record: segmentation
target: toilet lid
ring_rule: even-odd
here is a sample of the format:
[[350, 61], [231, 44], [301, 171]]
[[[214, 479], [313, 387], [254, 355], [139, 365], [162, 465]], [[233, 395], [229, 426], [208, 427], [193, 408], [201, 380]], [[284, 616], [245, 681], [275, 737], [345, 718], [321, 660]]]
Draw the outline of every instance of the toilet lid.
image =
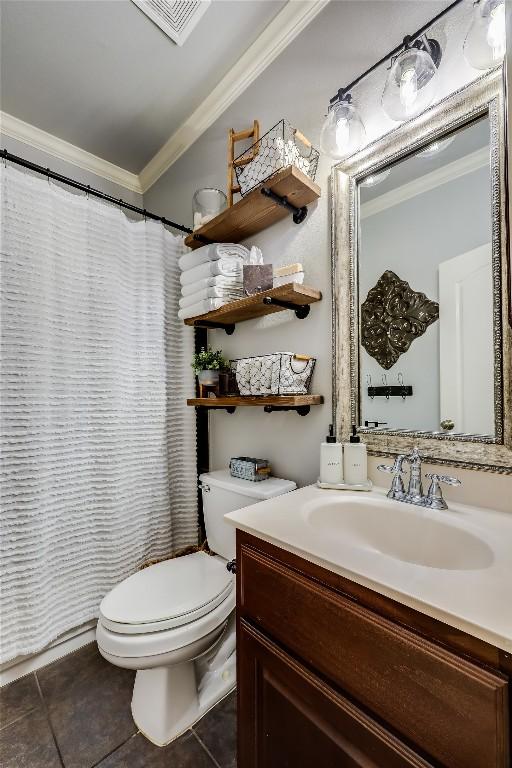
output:
[[130, 576], [114, 588], [102, 601], [100, 607], [100, 618], [104, 626], [120, 633], [140, 633], [171, 628], [188, 623], [210, 612], [232, 592], [234, 584], [233, 576], [227, 571], [225, 562], [219, 558], [210, 556], [203, 551], [152, 565]]

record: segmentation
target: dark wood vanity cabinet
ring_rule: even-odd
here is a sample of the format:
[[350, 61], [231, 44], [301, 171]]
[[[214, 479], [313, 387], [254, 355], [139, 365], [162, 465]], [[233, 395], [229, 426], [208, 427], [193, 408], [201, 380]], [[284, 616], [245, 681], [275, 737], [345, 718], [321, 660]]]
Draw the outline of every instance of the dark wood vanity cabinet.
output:
[[429, 768], [510, 768], [510, 720], [508, 694], [512, 665], [510, 656], [487, 644], [280, 549], [239, 531], [237, 537], [238, 707], [238, 768]]

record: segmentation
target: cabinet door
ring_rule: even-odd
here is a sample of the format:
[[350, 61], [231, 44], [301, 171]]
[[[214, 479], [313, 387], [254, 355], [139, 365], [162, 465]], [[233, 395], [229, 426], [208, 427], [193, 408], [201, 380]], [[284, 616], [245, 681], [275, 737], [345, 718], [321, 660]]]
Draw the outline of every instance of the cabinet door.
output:
[[380, 725], [264, 636], [244, 620], [240, 620], [238, 635], [238, 768], [360, 768], [432, 768], [432, 764], [418, 755]]

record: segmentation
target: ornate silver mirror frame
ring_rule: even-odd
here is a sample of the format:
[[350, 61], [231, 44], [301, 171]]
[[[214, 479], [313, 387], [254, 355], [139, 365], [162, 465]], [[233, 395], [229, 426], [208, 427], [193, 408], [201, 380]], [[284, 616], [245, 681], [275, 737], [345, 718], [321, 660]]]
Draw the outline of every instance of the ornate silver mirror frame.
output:
[[508, 319], [510, 266], [506, 220], [506, 136], [503, 73], [499, 68], [453, 94], [415, 118], [400, 126], [333, 168], [332, 180], [332, 255], [333, 295], [333, 387], [334, 409], [338, 435], [347, 438], [351, 425], [360, 423], [358, 255], [359, 217], [357, 184], [360, 179], [406, 157], [441, 136], [457, 129], [484, 115], [489, 116], [492, 192], [492, 253], [494, 296], [494, 349], [495, 437], [472, 435], [451, 435], [444, 433], [407, 430], [382, 430], [358, 427], [371, 454], [388, 455], [407, 452], [414, 443], [431, 462], [511, 474], [512, 470], [512, 332]]

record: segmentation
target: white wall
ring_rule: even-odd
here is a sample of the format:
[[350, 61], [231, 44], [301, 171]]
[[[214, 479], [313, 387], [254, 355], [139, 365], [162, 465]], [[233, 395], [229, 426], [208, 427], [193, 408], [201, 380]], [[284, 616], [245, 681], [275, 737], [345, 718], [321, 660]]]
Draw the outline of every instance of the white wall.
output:
[[[225, 187], [227, 130], [232, 127], [240, 131], [258, 117], [265, 132], [284, 116], [300, 129], [318, 146], [320, 131], [329, 98], [336, 90], [369, 66], [410, 31], [417, 28], [439, 9], [430, 3], [384, 2], [331, 2], [311, 24], [163, 176], [144, 196], [145, 207], [190, 223], [193, 191], [204, 186]], [[264, 414], [261, 409], [239, 409], [232, 416], [224, 412], [210, 413], [211, 468], [225, 467], [231, 456], [248, 455], [270, 458], [275, 475], [293, 479], [301, 486], [317, 480], [320, 444], [331, 418], [331, 367], [332, 359], [329, 194], [330, 161], [322, 156], [316, 179], [322, 189], [322, 199], [312, 207], [305, 223], [296, 227], [288, 218], [250, 240], [262, 248], [266, 261], [278, 264], [301, 261], [306, 269], [306, 284], [322, 289], [323, 301], [313, 306], [309, 317], [301, 322], [284, 312], [239, 325], [231, 338], [220, 331], [210, 332], [210, 343], [232, 357], [290, 350], [314, 354], [318, 360], [311, 391], [324, 395], [325, 405], [313, 408], [307, 418], [291, 413]], [[472, 9], [463, 3], [435, 32], [444, 49], [440, 75], [440, 99], [479, 75], [463, 60], [462, 45]], [[369, 140], [395, 126], [383, 113], [379, 102], [387, 71], [383, 66], [352, 93], [361, 103]], [[468, 482], [468, 492], [457, 488], [456, 499], [506, 506], [512, 492], [512, 478], [478, 473], [478, 482]], [[393, 43], [383, 48], [378, 29], [392, 30]], [[381, 483], [388, 483], [375, 469], [377, 460], [370, 460], [370, 476]], [[455, 472], [461, 476], [475, 473]]]

